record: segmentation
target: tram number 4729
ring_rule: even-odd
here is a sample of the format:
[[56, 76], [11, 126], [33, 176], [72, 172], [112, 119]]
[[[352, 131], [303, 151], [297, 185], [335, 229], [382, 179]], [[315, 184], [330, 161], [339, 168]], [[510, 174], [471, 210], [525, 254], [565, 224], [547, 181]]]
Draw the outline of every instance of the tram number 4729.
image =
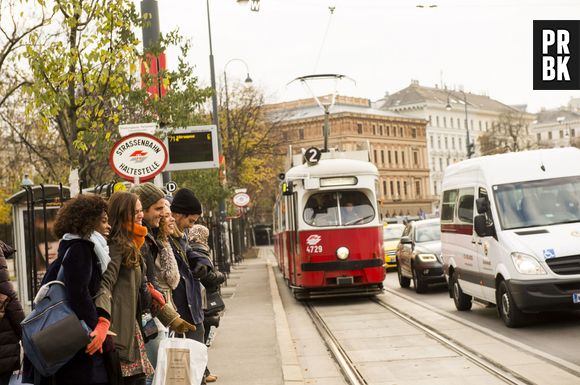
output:
[[309, 245], [306, 247], [306, 251], [310, 253], [322, 253], [323, 251], [323, 247], [320, 245]]

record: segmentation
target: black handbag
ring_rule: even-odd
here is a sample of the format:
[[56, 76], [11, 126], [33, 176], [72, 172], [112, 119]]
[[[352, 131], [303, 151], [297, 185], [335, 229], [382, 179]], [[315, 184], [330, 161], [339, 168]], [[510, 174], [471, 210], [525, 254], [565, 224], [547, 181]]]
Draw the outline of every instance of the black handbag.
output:
[[140, 330], [145, 343], [157, 337], [158, 333], [158, 328], [156, 323], [152, 314], [152, 308], [153, 304], [152, 297], [147, 288], [147, 278], [144, 273], [144, 269], [142, 269], [142, 282], [139, 291], [139, 304], [140, 316], [137, 320], [139, 324]]
[[207, 316], [211, 316], [224, 310], [225, 308], [225, 304], [218, 290], [213, 292], [206, 293], [207, 305], [207, 309], [205, 309], [204, 314]]

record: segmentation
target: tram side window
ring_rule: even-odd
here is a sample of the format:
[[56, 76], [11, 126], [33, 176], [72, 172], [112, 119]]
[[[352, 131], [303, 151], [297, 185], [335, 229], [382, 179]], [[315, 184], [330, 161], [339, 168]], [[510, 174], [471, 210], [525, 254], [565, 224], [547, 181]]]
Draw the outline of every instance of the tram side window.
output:
[[333, 226], [338, 226], [338, 210], [336, 197], [336, 193], [317, 193], [309, 197], [306, 203], [303, 215], [304, 220], [307, 224], [318, 227]]

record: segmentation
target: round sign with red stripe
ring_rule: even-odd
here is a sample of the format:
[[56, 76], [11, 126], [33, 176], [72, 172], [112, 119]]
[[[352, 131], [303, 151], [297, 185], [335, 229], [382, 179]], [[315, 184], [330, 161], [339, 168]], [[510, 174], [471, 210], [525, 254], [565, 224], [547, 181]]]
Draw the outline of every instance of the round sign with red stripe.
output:
[[109, 159], [109, 163], [117, 175], [128, 181], [133, 181], [138, 178], [140, 182], [152, 179], [157, 175], [162, 172], [166, 165], [168, 160], [168, 152], [163, 142], [154, 136], [146, 133], [135, 133], [124, 137], [115, 143], [110, 152]]
[[245, 193], [241, 192], [234, 195], [232, 200], [233, 200], [234, 205], [238, 206], [239, 207], [244, 207], [248, 205], [250, 201], [250, 196]]

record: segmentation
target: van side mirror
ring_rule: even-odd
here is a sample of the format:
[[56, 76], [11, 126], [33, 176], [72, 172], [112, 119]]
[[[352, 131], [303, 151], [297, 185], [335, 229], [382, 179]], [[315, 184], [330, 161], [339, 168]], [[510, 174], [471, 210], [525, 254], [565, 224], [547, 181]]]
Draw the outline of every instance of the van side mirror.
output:
[[480, 198], [476, 199], [476, 206], [478, 214], [483, 214], [487, 213], [490, 207], [489, 201], [487, 197], [482, 197], [484, 198]]
[[474, 229], [478, 236], [483, 237], [489, 236], [493, 235], [493, 227], [491, 227], [487, 226], [486, 214], [481, 214], [474, 217]]
[[401, 244], [412, 244], [412, 241], [410, 237], [408, 236], [404, 236], [400, 238], [400, 240]]

